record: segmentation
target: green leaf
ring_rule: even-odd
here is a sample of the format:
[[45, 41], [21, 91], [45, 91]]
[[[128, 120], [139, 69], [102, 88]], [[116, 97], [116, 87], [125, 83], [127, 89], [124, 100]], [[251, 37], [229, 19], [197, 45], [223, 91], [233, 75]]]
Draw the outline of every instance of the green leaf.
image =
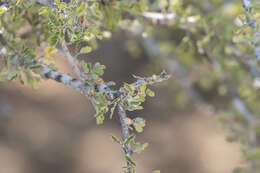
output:
[[80, 63], [85, 73], [89, 73], [91, 70], [91, 63], [87, 63], [83, 61], [80, 62], [82, 63]]
[[48, 13], [49, 11], [48, 7], [41, 7], [39, 10], [39, 15], [44, 15]]
[[59, 4], [60, 2], [60, 0], [54, 0], [55, 3]]
[[139, 133], [141, 133], [143, 131], [143, 127], [145, 127], [145, 122], [146, 122], [143, 118], [139, 117], [136, 118], [132, 121], [134, 121], [133, 126], [134, 126], [136, 131]]
[[142, 143], [139, 142], [135, 143], [135, 147], [134, 145], [135, 149], [135, 152], [140, 153], [148, 147], [150, 145], [147, 143], [145, 143], [141, 145], [141, 144]]
[[91, 52], [92, 50], [93, 49], [89, 46], [84, 46], [86, 47], [81, 48], [80, 52], [81, 54], [85, 54]]
[[23, 0], [17, 0], [16, 5], [17, 6], [21, 4]]
[[147, 89], [146, 83], [142, 83], [139, 87], [140, 91], [141, 94], [145, 94], [146, 87]]
[[110, 135], [111, 139], [115, 142], [121, 145], [122, 143], [118, 138], [112, 135]]
[[51, 35], [48, 40], [50, 44], [50, 46], [55, 47], [58, 41], [58, 34], [57, 33], [55, 34]]
[[135, 135], [134, 134], [130, 135], [124, 142], [124, 145], [127, 146], [135, 139]]
[[82, 13], [86, 6], [86, 3], [84, 2], [82, 2], [80, 6], [77, 8], [77, 12], [78, 14]]
[[105, 67], [98, 62], [96, 63], [95, 64], [93, 68], [93, 71], [96, 75], [101, 76], [104, 74], [104, 69]]
[[104, 119], [104, 115], [100, 115], [96, 117], [96, 122], [98, 125], [103, 124], [105, 117]]
[[7, 79], [7, 80], [11, 81], [17, 77], [18, 71], [14, 70], [14, 71], [9, 72]]
[[125, 157], [128, 163], [129, 163], [133, 166], [134, 166], [135, 168], [136, 164], [130, 157], [126, 155]]
[[124, 88], [132, 94], [134, 93], [134, 88], [130, 85], [128, 83], [124, 83]]
[[137, 105], [132, 105], [128, 107], [127, 110], [129, 111], [142, 110], [143, 108], [143, 106]]
[[154, 173], [160, 173], [160, 170], [156, 170], [154, 171], [152, 172]]
[[151, 90], [149, 88], [146, 90], [146, 94], [151, 97], [154, 97], [155, 95], [155, 93]]
[[64, 2], [63, 2], [59, 4], [58, 7], [59, 9], [63, 9], [68, 5]]

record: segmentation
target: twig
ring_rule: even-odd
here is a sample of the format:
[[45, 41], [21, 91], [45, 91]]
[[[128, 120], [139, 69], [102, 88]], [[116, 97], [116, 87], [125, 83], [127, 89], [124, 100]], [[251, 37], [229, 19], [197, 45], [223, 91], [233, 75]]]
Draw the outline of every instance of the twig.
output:
[[165, 58], [165, 60], [169, 63], [167, 63], [169, 68], [168, 68], [171, 72], [171, 73], [175, 74], [182, 87], [187, 93], [194, 102], [198, 104], [205, 105], [206, 103], [202, 97], [200, 95], [193, 87], [191, 83], [188, 78], [188, 73], [186, 69], [175, 59], [169, 56], [165, 55], [160, 51], [156, 42], [154, 38], [152, 37], [148, 37], [146, 38], [141, 38], [141, 42], [149, 57], [154, 58], [160, 57]]
[[62, 49], [65, 56], [72, 68], [76, 75], [81, 78], [82, 75], [78, 67], [78, 64], [76, 58], [71, 55], [69, 50], [67, 46], [65, 41], [63, 39], [61, 42]]
[[[127, 117], [126, 113], [121, 102], [119, 102], [118, 107], [118, 112], [120, 119], [121, 128], [122, 134], [122, 139], [124, 143], [127, 139], [128, 139], [130, 134], [129, 133], [129, 128], [127, 122], [126, 124]], [[132, 150], [130, 144], [126, 145], [128, 146], [123, 145], [123, 147], [126, 157], [127, 155], [130, 159], [131, 158], [132, 152]], [[129, 166], [132, 164], [127, 161], [125, 162], [127, 162], [127, 166]], [[128, 173], [131, 173], [132, 172], [131, 169], [128, 168]]]

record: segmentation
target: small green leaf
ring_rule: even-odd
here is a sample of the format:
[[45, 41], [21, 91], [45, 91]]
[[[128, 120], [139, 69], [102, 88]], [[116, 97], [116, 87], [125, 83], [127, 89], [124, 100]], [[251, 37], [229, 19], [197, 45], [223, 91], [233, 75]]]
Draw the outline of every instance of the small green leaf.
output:
[[151, 90], [149, 88], [146, 90], [146, 94], [151, 97], [154, 97], [155, 95], [155, 93]]
[[147, 88], [146, 83], [142, 83], [139, 87], [141, 95], [142, 94], [144, 94], [146, 89]]
[[127, 84], [129, 83], [124, 83], [124, 88], [132, 94], [134, 93], [134, 89], [130, 86], [132, 85]]
[[82, 4], [77, 8], [77, 12], [79, 15], [82, 11], [83, 13], [84, 8], [85, 10], [86, 4], [85, 2], [80, 3]]
[[50, 42], [50, 46], [55, 47], [58, 41], [58, 34], [57, 33], [52, 35], [48, 38], [49, 44]]
[[154, 171], [152, 172], [154, 173], [160, 173], [160, 170], [156, 170]]
[[18, 72], [15, 70], [10, 72], [9, 73], [7, 79], [7, 80], [11, 81], [17, 77]]
[[83, 61], [80, 62], [82, 63], [80, 63], [85, 73], [89, 73], [91, 69], [91, 64], [89, 63], [87, 63]]
[[23, 0], [17, 0], [16, 5], [17, 6], [21, 4]]
[[100, 76], [104, 74], [104, 66], [99, 63], [98, 61], [97, 64], [96, 62], [93, 68], [93, 72], [97, 75]]
[[142, 149], [145, 150], [149, 145], [149, 143], [146, 143], [142, 144]]
[[136, 164], [130, 157], [126, 155], [125, 157], [128, 163], [129, 163], [135, 167], [136, 165]]
[[121, 145], [122, 144], [120, 140], [116, 137], [112, 135], [110, 135], [112, 140], [117, 143]]
[[145, 122], [146, 122], [143, 118], [139, 117], [136, 118], [132, 121], [134, 121], [133, 126], [134, 126], [136, 131], [140, 133], [143, 131], [143, 127], [145, 127]]
[[138, 153], [140, 153], [148, 147], [150, 145], [147, 143], [145, 143], [141, 145], [141, 143], [140, 142], [136, 142], [134, 148], [135, 146], [135, 150], [134, 151]]
[[93, 49], [89, 46], [84, 46], [86, 47], [81, 48], [80, 52], [81, 54], [85, 54], [91, 52], [92, 50]]
[[54, 0], [55, 3], [59, 4], [60, 2], [60, 0]]
[[126, 140], [124, 143], [125, 146], [127, 146], [135, 139], [135, 135], [133, 134], [134, 135], [130, 135]]
[[127, 110], [129, 111], [142, 110], [143, 108], [143, 106], [137, 105], [132, 105], [128, 107]]
[[68, 5], [64, 2], [63, 2], [59, 4], [58, 7], [59, 9], [63, 9]]
[[103, 124], [104, 118], [105, 120], [104, 115], [100, 115], [96, 117], [96, 122], [98, 125]]

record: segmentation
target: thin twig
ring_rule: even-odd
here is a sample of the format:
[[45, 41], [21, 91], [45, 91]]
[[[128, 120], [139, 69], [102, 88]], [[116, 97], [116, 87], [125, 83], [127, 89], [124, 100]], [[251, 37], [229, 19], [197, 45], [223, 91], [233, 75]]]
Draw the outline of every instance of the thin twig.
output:
[[72, 56], [67, 46], [65, 41], [63, 39], [61, 42], [62, 49], [65, 56], [72, 68], [76, 75], [81, 78], [82, 75], [78, 67], [78, 64], [76, 58]]

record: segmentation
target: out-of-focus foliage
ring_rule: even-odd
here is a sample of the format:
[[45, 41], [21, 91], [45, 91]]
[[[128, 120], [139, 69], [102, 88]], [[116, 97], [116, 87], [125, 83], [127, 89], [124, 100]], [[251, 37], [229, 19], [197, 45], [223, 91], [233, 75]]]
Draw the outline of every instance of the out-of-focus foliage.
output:
[[[243, 4], [242, 0], [229, 1], [209, 0], [193, 1], [195, 0], [171, 0], [169, 1], [159, 1], [164, 8], [160, 8], [159, 5], [153, 5], [154, 9], [164, 13], [173, 13], [177, 15], [168, 27], [161, 27], [160, 30], [156, 26], [151, 30], [150, 26], [147, 28], [156, 38], [160, 44], [160, 49], [174, 59], [177, 59], [180, 64], [189, 71], [193, 85], [201, 95], [211, 93], [216, 99], [223, 99], [225, 103], [217, 108], [222, 112], [221, 121], [231, 132], [227, 140], [231, 142], [235, 141], [239, 141], [244, 145], [243, 152], [248, 162], [247, 166], [243, 165], [239, 168], [235, 168], [233, 172], [260, 172], [259, 162], [260, 158], [259, 152], [260, 142], [259, 135], [260, 105], [259, 97], [260, 93], [257, 83], [260, 68], [257, 54], [257, 50], [259, 35], [255, 35], [259, 32], [259, 15], [260, 13], [258, 1], [252, 1], [252, 7], [247, 11], [243, 8]], [[231, 104], [235, 102], [235, 98], [240, 98], [245, 104], [253, 117], [253, 122], [249, 122], [235, 106], [239, 107], [242, 105]], [[251, 27], [253, 21], [255, 26]], [[179, 92], [180, 96], [184, 93]], [[178, 99], [178, 92], [177, 95], [176, 99]]]

